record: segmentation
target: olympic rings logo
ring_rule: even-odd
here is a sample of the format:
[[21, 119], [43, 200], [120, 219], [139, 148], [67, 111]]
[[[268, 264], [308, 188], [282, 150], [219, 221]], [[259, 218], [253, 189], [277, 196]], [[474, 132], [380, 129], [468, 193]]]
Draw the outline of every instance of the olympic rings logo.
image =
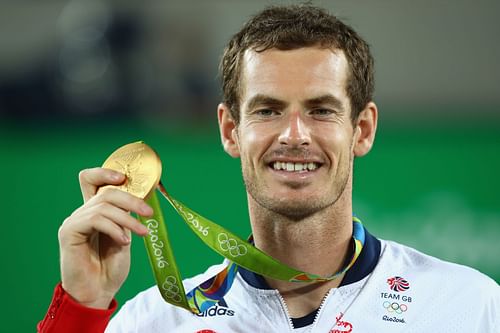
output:
[[226, 233], [220, 233], [218, 236], [218, 240], [220, 249], [225, 252], [229, 252], [229, 254], [233, 257], [243, 256], [247, 254], [247, 249], [244, 245], [238, 244], [238, 243], [235, 239], [231, 238], [230, 239]]
[[164, 292], [164, 296], [169, 299], [170, 299], [175, 302], [180, 303], [182, 300], [179, 287], [177, 285], [177, 279], [173, 276], [168, 276], [165, 280], [165, 281], [161, 286]]
[[383, 303], [383, 307], [389, 312], [394, 312], [398, 314], [402, 314], [402, 313], [407, 311], [408, 307], [406, 304], [400, 304], [396, 302], [390, 302], [386, 301]]

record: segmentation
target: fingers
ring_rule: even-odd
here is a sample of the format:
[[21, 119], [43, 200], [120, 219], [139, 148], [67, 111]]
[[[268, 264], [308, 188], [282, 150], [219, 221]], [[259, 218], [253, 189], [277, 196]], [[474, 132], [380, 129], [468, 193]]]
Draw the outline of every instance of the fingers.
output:
[[91, 226], [93, 230], [106, 235], [112, 239], [118, 244], [125, 246], [131, 243], [131, 239], [129, 235], [120, 225], [116, 223], [116, 221], [110, 219], [105, 216], [101, 215], [96, 218], [92, 219]]
[[[98, 211], [103, 216], [109, 220], [117, 224], [122, 228], [126, 230], [130, 230], [135, 233], [142, 236], [146, 235], [148, 233], [148, 229], [128, 213], [122, 209], [119, 208], [109, 203], [106, 202], [98, 204], [94, 209]], [[129, 231], [123, 234], [129, 236]]]
[[129, 193], [122, 191], [118, 189], [110, 188], [106, 188], [93, 197], [87, 202], [89, 206], [95, 205], [101, 203], [107, 202], [126, 211], [135, 213], [142, 216], [149, 216], [153, 214], [153, 210], [144, 200], [137, 197]]
[[119, 172], [113, 170], [101, 168], [93, 168], [82, 170], [79, 174], [79, 178], [80, 186], [84, 202], [88, 201], [92, 197], [97, 193], [97, 189], [101, 186], [106, 185], [117, 185], [122, 184], [125, 180], [125, 175]]
[[80, 246], [91, 242], [91, 239], [99, 233], [109, 236], [117, 245], [122, 246], [129, 245], [131, 241], [131, 231], [141, 236], [148, 234], [148, 229], [143, 225], [127, 213], [115, 207], [110, 211], [98, 211], [96, 206], [96, 211], [75, 212], [75, 214], [67, 218], [61, 226], [58, 234], [59, 242], [62, 248], [68, 248], [74, 246]]
[[59, 236], [61, 244], [66, 245], [80, 245], [89, 240], [91, 236], [97, 232], [101, 232], [109, 236], [120, 245], [127, 245], [130, 241], [130, 231], [144, 237], [148, 233], [148, 229], [128, 213], [133, 212], [142, 216], [149, 216], [153, 214], [153, 209], [146, 204], [143, 200], [123, 191], [111, 188], [108, 188], [95, 195], [73, 213], [63, 224], [60, 229]]

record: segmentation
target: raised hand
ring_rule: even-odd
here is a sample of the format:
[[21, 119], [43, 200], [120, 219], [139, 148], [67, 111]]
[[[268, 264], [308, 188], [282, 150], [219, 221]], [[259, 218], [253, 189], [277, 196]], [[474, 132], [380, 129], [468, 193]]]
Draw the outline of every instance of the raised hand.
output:
[[125, 176], [118, 172], [101, 168], [85, 169], [80, 172], [79, 178], [84, 204], [73, 212], [60, 227], [58, 235], [60, 248], [62, 287], [78, 302], [86, 306], [96, 308], [108, 308], [111, 301], [127, 277], [130, 267], [130, 254], [131, 232], [144, 236], [149, 230], [132, 217], [130, 211], [143, 216], [151, 216], [153, 211], [143, 200], [130, 194], [114, 188], [98, 189], [103, 185], [121, 185], [125, 180]]

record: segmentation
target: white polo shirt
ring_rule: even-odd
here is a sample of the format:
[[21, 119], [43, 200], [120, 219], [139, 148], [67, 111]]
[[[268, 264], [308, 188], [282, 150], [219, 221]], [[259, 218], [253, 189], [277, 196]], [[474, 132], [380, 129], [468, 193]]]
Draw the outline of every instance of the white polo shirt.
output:
[[[440, 260], [421, 253], [413, 249], [391, 241], [381, 241], [366, 232], [366, 240], [361, 255], [345, 276], [340, 286], [330, 290], [318, 310], [302, 318], [291, 320], [283, 299], [277, 290], [271, 289], [261, 276], [240, 268], [232, 287], [220, 303], [199, 315], [195, 315], [185, 310], [165, 303], [155, 286], [141, 293], [126, 303], [108, 325], [106, 332], [139, 332], [158, 333], [177, 332], [186, 333], [269, 332], [372, 333], [376, 332], [385, 333], [398, 332], [413, 333], [435, 332], [500, 333], [500, 287], [495, 281], [474, 269]], [[220, 271], [228, 262], [207, 269], [205, 273], [184, 281], [186, 290], [190, 290]]]

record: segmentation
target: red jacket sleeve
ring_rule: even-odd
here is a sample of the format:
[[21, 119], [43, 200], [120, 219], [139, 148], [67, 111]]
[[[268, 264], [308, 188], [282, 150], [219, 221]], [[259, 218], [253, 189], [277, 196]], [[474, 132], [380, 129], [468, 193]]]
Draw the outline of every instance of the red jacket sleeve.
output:
[[37, 324], [37, 333], [61, 333], [65, 332], [80, 333], [99, 333], [104, 331], [113, 313], [117, 307], [117, 303], [114, 299], [110, 305], [109, 309], [105, 310], [89, 308], [82, 305], [73, 300], [71, 296], [65, 292], [60, 283], [55, 288], [51, 304], [44, 319]]

